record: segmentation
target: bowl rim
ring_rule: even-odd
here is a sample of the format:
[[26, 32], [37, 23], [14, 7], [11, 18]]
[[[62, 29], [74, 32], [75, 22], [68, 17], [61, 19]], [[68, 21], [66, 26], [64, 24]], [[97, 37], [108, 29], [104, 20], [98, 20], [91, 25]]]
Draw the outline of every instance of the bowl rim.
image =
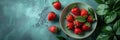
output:
[[[95, 30], [97, 26], [98, 22], [97, 16], [95, 10], [88, 4], [84, 2], [74, 2], [70, 4], [66, 6], [65, 6], [60, 15], [59, 21], [60, 25], [61, 28], [64, 33], [72, 38], [79, 39], [83, 39], [89, 37]], [[73, 37], [72, 35], [68, 35], [70, 34], [66, 32], [62, 26], [61, 19], [62, 21], [62, 17], [60, 16], [62, 16], [65, 9], [69, 6], [73, 4], [76, 4], [74, 3], [81, 4], [81, 3], [87, 5], [94, 10], [94, 15], [96, 20], [96, 24], [94, 29], [87, 35], [84, 37]]]

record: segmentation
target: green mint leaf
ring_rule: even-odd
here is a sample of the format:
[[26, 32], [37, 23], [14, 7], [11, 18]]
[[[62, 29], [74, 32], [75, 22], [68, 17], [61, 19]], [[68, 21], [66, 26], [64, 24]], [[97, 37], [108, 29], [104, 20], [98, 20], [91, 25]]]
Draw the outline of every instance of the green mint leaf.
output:
[[102, 34], [98, 35], [98, 36], [96, 40], [110, 40], [110, 38], [111, 36], [107, 34]]
[[59, 39], [57, 40], [66, 40], [64, 37], [60, 36], [55, 36]]
[[105, 23], [107, 23], [107, 24], [112, 22], [116, 19], [117, 15], [116, 13], [110, 12], [113, 14], [105, 16], [105, 20], [104, 18]]
[[76, 20], [80, 22], [85, 22], [87, 20], [83, 17], [79, 16], [75, 18], [77, 19]]
[[116, 35], [120, 35], [120, 27], [119, 27], [116, 32]]
[[94, 17], [94, 10], [92, 8], [88, 8], [88, 11], [90, 15]]
[[114, 36], [113, 40], [117, 40], [117, 38], [118, 37]]
[[115, 33], [120, 26], [120, 20], [118, 20], [118, 22], [117, 20], [113, 26], [113, 31], [115, 31]]
[[110, 26], [104, 26], [102, 30], [102, 32], [109, 34], [111, 34], [112, 30], [112, 27]]
[[109, 6], [105, 4], [100, 4], [97, 8], [96, 10], [98, 11], [96, 11], [98, 15], [105, 15], [108, 11]]
[[113, 5], [113, 9], [118, 10], [116, 9], [120, 8], [120, 0], [116, 0], [115, 4]]
[[115, 0], [108, 0], [104, 3], [110, 6], [112, 9], [115, 3]]
[[120, 17], [120, 11], [119, 11], [117, 12], [116, 12], [119, 17]]

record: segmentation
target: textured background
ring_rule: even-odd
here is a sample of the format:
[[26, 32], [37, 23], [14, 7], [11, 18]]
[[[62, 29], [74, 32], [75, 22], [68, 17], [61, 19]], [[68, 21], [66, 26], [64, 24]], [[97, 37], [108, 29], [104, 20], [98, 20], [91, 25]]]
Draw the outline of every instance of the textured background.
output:
[[[56, 35], [51, 33], [47, 30], [49, 26], [54, 25], [58, 26], [59, 27], [60, 27], [59, 22], [59, 16], [61, 12], [61, 10], [55, 10], [52, 5], [52, 2], [56, 0], [0, 0], [0, 40], [57, 40]], [[74, 2], [85, 2], [92, 6], [95, 10], [98, 4], [93, 0], [60, 0], [61, 4], [62, 2], [62, 6], [63, 8], [62, 9], [67, 5]], [[51, 12], [49, 11], [54, 11], [57, 15], [58, 16], [56, 21], [54, 22], [50, 22], [47, 20], [47, 16], [48, 12]], [[66, 40], [75, 40], [72, 38], [67, 37], [61, 30], [61, 33], [58, 35], [63, 36], [66, 38], [68, 39]]]

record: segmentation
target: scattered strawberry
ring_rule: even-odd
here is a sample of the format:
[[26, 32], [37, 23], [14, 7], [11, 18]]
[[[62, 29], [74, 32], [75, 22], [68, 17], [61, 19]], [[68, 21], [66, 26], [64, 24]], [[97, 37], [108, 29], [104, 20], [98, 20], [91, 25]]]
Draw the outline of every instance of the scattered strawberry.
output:
[[81, 34], [82, 32], [83, 31], [79, 28], [75, 28], [74, 31], [75, 34]]
[[57, 33], [58, 29], [57, 27], [53, 25], [54, 26], [50, 26], [48, 29], [49, 31], [53, 33]]
[[90, 23], [86, 22], [88, 23], [83, 24], [82, 29], [82, 30], [86, 31], [90, 29]]
[[80, 27], [82, 24], [82, 22], [80, 22], [76, 20], [75, 19], [74, 24], [77, 26], [75, 27]]
[[51, 21], [55, 20], [56, 16], [57, 15], [53, 12], [49, 12], [48, 15], [48, 20]]
[[70, 14], [68, 14], [68, 17], [67, 15], [66, 19], [68, 22], [73, 22], [74, 21], [74, 17]]
[[92, 16], [90, 14], [87, 19], [88, 22], [92, 23], [94, 20]]
[[86, 18], [88, 15], [88, 11], [85, 9], [81, 9], [81, 13], [80, 14], [81, 16]]
[[73, 30], [74, 28], [74, 23], [73, 22], [69, 22], [68, 21], [67, 26], [69, 30]]
[[61, 3], [58, 1], [54, 2], [53, 1], [53, 6], [56, 10], [60, 10], [61, 8]]
[[77, 16], [79, 16], [80, 10], [78, 7], [75, 7], [71, 9], [71, 13], [72, 13]]

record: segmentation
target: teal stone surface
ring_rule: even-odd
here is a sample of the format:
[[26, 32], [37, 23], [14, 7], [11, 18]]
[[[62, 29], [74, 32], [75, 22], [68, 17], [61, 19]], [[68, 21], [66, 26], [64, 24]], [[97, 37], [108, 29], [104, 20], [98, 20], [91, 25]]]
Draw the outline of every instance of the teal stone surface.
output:
[[[0, 0], [0, 40], [59, 40], [55, 37], [58, 36], [62, 36], [66, 38], [68, 40], [76, 40], [73, 38], [69, 38], [71, 37], [66, 36], [66, 34], [61, 31], [60, 30], [60, 34], [52, 34], [52, 33], [48, 31], [48, 27], [52, 26], [50, 25], [55, 25], [59, 27], [60, 29], [59, 21], [59, 17], [61, 13], [62, 10], [57, 10], [53, 8], [52, 3], [53, 2], [56, 0]], [[70, 4], [70, 3], [77, 2], [84, 2], [88, 4], [94, 8], [95, 10], [98, 5], [94, 0], [58, 0], [60, 1], [62, 5], [62, 9], [66, 6]], [[53, 22], [48, 21], [47, 19], [47, 15], [50, 11], [54, 11], [57, 15], [57, 19]], [[93, 37], [89, 37], [83, 40], [88, 40], [92, 38]], [[94, 36], [93, 39], [94, 40]]]

